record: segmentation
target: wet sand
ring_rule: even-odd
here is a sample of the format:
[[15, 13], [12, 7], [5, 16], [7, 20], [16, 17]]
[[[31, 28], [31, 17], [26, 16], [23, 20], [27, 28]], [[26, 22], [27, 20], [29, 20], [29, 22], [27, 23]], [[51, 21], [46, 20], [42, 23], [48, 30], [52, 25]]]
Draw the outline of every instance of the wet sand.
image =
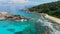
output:
[[55, 17], [50, 16], [47, 14], [45, 14], [45, 18], [47, 18], [53, 21], [54, 22], [58, 23], [59, 25], [60, 23], [60, 19]]

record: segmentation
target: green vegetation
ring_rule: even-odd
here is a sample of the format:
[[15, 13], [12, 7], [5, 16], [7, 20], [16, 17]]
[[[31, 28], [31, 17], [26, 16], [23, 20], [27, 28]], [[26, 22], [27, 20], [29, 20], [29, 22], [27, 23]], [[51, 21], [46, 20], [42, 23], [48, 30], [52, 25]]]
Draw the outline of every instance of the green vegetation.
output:
[[35, 11], [39, 13], [46, 13], [52, 16], [60, 18], [60, 1], [56, 1], [58, 2], [46, 3], [48, 4], [42, 4], [37, 6], [31, 7], [33, 8], [28, 8], [30, 12], [31, 10], [31, 12]]

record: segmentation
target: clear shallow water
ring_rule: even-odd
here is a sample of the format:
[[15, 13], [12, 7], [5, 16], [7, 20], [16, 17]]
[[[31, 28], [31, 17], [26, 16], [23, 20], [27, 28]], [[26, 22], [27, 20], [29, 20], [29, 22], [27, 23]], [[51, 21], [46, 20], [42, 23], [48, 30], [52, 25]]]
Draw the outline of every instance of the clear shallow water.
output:
[[[34, 14], [30, 13], [21, 11], [12, 11], [14, 12], [10, 12], [8, 13], [20, 15], [28, 18], [33, 18], [31, 20], [24, 22], [16, 21], [10, 20], [6, 20], [0, 21], [0, 34], [45, 34], [45, 31], [46, 33], [49, 29], [50, 30], [50, 34], [60, 34], [60, 31], [59, 31], [52, 27], [54, 26], [51, 24], [54, 24], [49, 21], [50, 20], [46, 20], [46, 19], [41, 17], [40, 14], [32, 13]], [[47, 26], [47, 30], [46, 28]]]

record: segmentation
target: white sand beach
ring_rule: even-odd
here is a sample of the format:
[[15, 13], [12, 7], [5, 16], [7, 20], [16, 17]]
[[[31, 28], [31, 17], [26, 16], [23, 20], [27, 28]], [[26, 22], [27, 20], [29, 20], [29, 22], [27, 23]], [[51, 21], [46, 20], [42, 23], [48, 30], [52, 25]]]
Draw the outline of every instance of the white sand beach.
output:
[[54, 22], [58, 23], [59, 25], [60, 23], [60, 19], [55, 17], [50, 16], [47, 14], [46, 13], [45, 18], [47, 18], [53, 21]]

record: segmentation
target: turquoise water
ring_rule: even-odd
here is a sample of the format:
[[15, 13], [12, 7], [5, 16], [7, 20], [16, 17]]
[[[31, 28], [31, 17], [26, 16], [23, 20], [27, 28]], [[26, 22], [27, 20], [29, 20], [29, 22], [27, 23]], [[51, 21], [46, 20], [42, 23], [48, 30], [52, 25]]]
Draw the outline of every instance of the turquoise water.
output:
[[[50, 23], [52, 22], [42, 17], [41, 16], [40, 14], [36, 13], [32, 13], [21, 11], [13, 11], [8, 13], [13, 14], [14, 14], [23, 16], [29, 18], [33, 18], [31, 20], [23, 22], [11, 20], [4, 20], [0, 21], [0, 34], [45, 34], [46, 31], [48, 31], [49, 28], [50, 29], [50, 34], [56, 34], [54, 33], [58, 34], [56, 33], [60, 34], [59, 31], [60, 33], [60, 31], [57, 30], [52, 27], [54, 26], [50, 25], [54, 23]], [[46, 26], [50, 27], [47, 29], [46, 30]], [[52, 31], [51, 32], [51, 30], [52, 30]]]
[[[19, 33], [18, 34], [33, 34], [33, 33], [36, 34], [37, 33], [37, 31], [35, 27], [35, 24], [34, 24], [36, 21], [40, 16], [39, 14], [34, 14], [26, 12], [18, 11], [14, 11], [16, 12], [10, 12], [11, 14], [15, 14], [23, 16], [28, 18], [32, 18], [33, 19], [25, 22], [20, 22], [19, 20], [19, 22], [11, 20], [6, 20], [0, 21], [0, 34], [17, 34], [16, 31], [17, 32], [21, 32]], [[31, 33], [30, 31], [31, 29]], [[36, 32], [36, 33], [35, 33], [35, 32]]]

